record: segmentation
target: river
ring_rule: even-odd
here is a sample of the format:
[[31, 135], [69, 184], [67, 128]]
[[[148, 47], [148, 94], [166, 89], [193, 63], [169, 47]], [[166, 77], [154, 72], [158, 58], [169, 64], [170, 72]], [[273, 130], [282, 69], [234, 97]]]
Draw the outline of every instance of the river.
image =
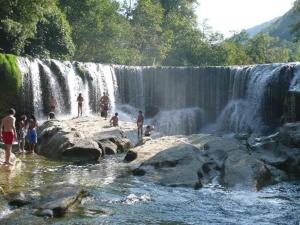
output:
[[[266, 225], [281, 224], [299, 224], [300, 218], [300, 209], [299, 205], [300, 193], [299, 183], [295, 182], [283, 183], [265, 188], [259, 192], [236, 190], [227, 190], [218, 185], [210, 185], [198, 190], [194, 190], [186, 188], [174, 188], [161, 186], [143, 178], [129, 175], [128, 166], [122, 162], [122, 155], [110, 157], [102, 160], [99, 164], [77, 165], [61, 162], [50, 161], [40, 156], [25, 155], [20, 157], [22, 164], [20, 171], [13, 173], [3, 171], [0, 175], [0, 184], [6, 192], [19, 191], [25, 191], [51, 183], [64, 182], [80, 185], [92, 195], [85, 200], [82, 207], [62, 218], [47, 220], [45, 224], [84, 224], [88, 225], [103, 224], [159, 224], [164, 225], [187, 224], [262, 224]], [[0, 221], [11, 215], [12, 211], [4, 201], [0, 201]]]

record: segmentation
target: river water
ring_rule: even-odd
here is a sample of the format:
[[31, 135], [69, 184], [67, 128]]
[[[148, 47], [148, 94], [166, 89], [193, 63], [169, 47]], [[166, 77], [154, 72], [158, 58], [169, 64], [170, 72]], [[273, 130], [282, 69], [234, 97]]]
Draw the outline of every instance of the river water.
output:
[[[207, 186], [200, 190], [194, 190], [186, 188], [173, 188], [161, 186], [143, 178], [129, 175], [129, 167], [121, 161], [123, 156], [114, 157], [103, 159], [99, 164], [89, 165], [75, 165], [67, 163], [50, 161], [40, 156], [21, 155], [22, 165], [19, 171], [13, 173], [9, 172], [0, 172], [0, 185], [7, 192], [28, 190], [48, 184], [59, 182], [65, 182], [80, 185], [92, 195], [83, 201], [83, 207], [69, 214], [64, 218], [46, 220], [45, 224], [85, 224], [89, 225], [104, 224], [157, 224], [164, 225], [187, 224], [262, 224], [266, 225], [281, 224], [299, 224], [300, 218], [300, 188], [299, 183], [291, 182], [268, 187], [259, 192], [236, 190], [227, 190], [217, 185]], [[0, 225], [6, 217], [11, 216], [12, 210], [5, 203], [0, 201]], [[30, 225], [30, 220], [25, 223]]]

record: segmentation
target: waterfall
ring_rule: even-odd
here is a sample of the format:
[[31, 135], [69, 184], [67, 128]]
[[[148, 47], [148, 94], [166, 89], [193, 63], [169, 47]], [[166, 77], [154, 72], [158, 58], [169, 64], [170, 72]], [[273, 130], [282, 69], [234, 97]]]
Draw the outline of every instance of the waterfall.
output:
[[[217, 130], [238, 132], [251, 131], [259, 133], [267, 133], [279, 126], [284, 115], [284, 105], [290, 89], [298, 87], [300, 82], [298, 65], [294, 63], [288, 64], [276, 64], [226, 67], [132, 67], [122, 66], [115, 68], [119, 86], [118, 90], [121, 103], [140, 109], [144, 109], [147, 116], [153, 118], [159, 130], [170, 130], [170, 133], [191, 133], [196, 132], [198, 128], [210, 124], [216, 123]], [[181, 123], [186, 117], [189, 108], [199, 108], [202, 112], [199, 120], [192, 122], [194, 123], [186, 122], [183, 124], [191, 124], [187, 127]], [[198, 126], [191, 126], [196, 122]], [[185, 127], [185, 131], [179, 128]], [[172, 129], [169, 124], [173, 124]], [[194, 117], [189, 115], [188, 118]]]
[[[49, 101], [52, 94], [57, 102], [57, 114], [75, 116], [77, 115], [77, 97], [80, 92], [84, 99], [83, 110], [85, 115], [99, 113], [99, 101], [104, 92], [108, 94], [111, 102], [111, 113], [118, 111], [121, 119], [135, 121], [139, 109], [144, 112], [148, 123], [154, 125], [159, 132], [166, 134], [186, 134], [195, 133], [206, 127], [215, 127], [215, 131], [232, 132], [238, 132], [251, 131], [259, 133], [267, 133], [280, 125], [287, 115], [287, 109], [292, 109], [295, 118], [300, 117], [296, 112], [300, 107], [290, 107], [290, 93], [300, 92], [300, 66], [296, 63], [224, 67], [147, 67], [112, 65], [52, 60], [32, 59], [19, 57], [18, 62], [23, 78], [21, 109], [27, 113], [33, 113], [38, 117], [45, 117], [50, 110]], [[293, 96], [294, 106], [299, 102], [298, 96]]]
[[111, 110], [115, 112], [116, 104], [116, 95], [117, 83], [114, 70], [111, 66], [107, 65], [91, 63], [86, 63], [52, 60], [31, 59], [19, 57], [18, 62], [21, 73], [23, 74], [22, 101], [23, 106], [21, 107], [25, 113], [33, 113], [39, 118], [46, 117], [50, 110], [49, 100], [53, 95], [57, 102], [56, 113], [60, 116], [70, 115], [75, 117], [77, 114], [77, 96], [81, 93], [84, 99], [83, 106], [84, 115], [88, 115], [94, 113], [99, 113], [100, 106], [99, 103], [103, 92], [107, 93], [111, 102]]

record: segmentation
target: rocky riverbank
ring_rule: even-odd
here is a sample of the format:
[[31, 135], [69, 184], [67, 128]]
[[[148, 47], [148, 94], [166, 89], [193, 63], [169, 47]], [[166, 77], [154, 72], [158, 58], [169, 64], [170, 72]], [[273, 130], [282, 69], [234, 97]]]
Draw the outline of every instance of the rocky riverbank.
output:
[[188, 136], [177, 136], [163, 137], [153, 140], [148, 138], [134, 148], [134, 143], [128, 139], [127, 135], [134, 132], [135, 126], [131, 123], [120, 123], [120, 127], [109, 127], [107, 121], [100, 118], [89, 118], [85, 117], [62, 121], [55, 120], [47, 121], [39, 127], [37, 153], [49, 158], [77, 162], [97, 162], [106, 155], [126, 152], [125, 161], [129, 163], [134, 175], [145, 176], [163, 185], [190, 187], [198, 189], [207, 184], [217, 183], [230, 188], [240, 188], [258, 190], [266, 186], [280, 182], [299, 178], [300, 170], [300, 141], [300, 124], [288, 124], [282, 127], [279, 133], [270, 137], [252, 138], [247, 137], [245, 142], [243, 137], [233, 138], [224, 138], [206, 134], [196, 134]]
[[178, 186], [191, 187], [196, 189], [200, 188], [204, 185], [212, 183], [217, 183], [230, 188], [239, 188], [257, 190], [269, 185], [283, 181], [299, 179], [300, 175], [300, 151], [299, 147], [300, 127], [300, 123], [295, 124], [287, 124], [281, 128], [280, 132], [274, 136], [258, 138], [250, 145], [248, 141], [244, 142], [233, 138], [230, 139], [218, 137], [212, 135], [198, 134], [187, 136], [179, 136], [165, 137], [155, 140], [151, 140], [127, 153], [125, 160], [132, 166], [134, 175], [149, 177], [161, 184], [169, 186]]

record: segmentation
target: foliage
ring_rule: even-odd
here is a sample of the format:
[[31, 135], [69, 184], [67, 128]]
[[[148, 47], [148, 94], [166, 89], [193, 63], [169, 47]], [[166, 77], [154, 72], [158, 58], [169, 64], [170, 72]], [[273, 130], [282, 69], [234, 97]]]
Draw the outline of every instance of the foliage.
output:
[[[206, 20], [198, 24], [195, 10], [198, 0], [125, 0], [124, 4], [120, 5], [121, 0], [83, 0], [79, 1], [69, 0], [0, 0], [0, 50], [6, 53], [12, 53], [18, 55], [30, 55], [36, 57], [108, 63], [134, 65], [200, 66], [233, 65], [296, 61], [300, 60], [300, 51], [299, 42], [292, 42], [286, 39], [287, 35], [297, 37], [300, 32], [300, 0], [296, 1], [293, 9], [282, 17], [273, 23], [271, 27], [253, 37], [249, 37], [245, 30], [235, 34], [230, 38], [225, 40], [221, 34], [213, 31]], [[294, 27], [292, 35], [290, 28], [293, 21], [299, 21]]]
[[50, 58], [63, 59], [67, 59], [73, 56], [75, 48], [71, 35], [71, 28], [64, 15], [57, 7], [55, 7], [45, 14], [43, 19], [40, 20], [37, 24], [37, 32], [34, 38], [29, 39], [29, 44], [25, 48], [25, 53], [32, 56], [37, 57]]
[[9, 108], [18, 106], [18, 102], [16, 102], [16, 98], [17, 100], [20, 93], [21, 83], [21, 75], [17, 62], [16, 56], [12, 55], [4, 54], [0, 54], [0, 81], [1, 79], [0, 86], [1, 91], [0, 100], [1, 103], [0, 108], [0, 116], [3, 116]]
[[59, 8], [57, 6], [55, 0], [12, 0], [7, 2], [6, 0], [0, 0], [0, 48], [6, 53], [11, 53], [19, 55], [29, 54], [33, 56], [65, 58], [71, 56], [74, 49], [72, 41], [70, 36], [71, 30], [68, 23], [65, 19]]

